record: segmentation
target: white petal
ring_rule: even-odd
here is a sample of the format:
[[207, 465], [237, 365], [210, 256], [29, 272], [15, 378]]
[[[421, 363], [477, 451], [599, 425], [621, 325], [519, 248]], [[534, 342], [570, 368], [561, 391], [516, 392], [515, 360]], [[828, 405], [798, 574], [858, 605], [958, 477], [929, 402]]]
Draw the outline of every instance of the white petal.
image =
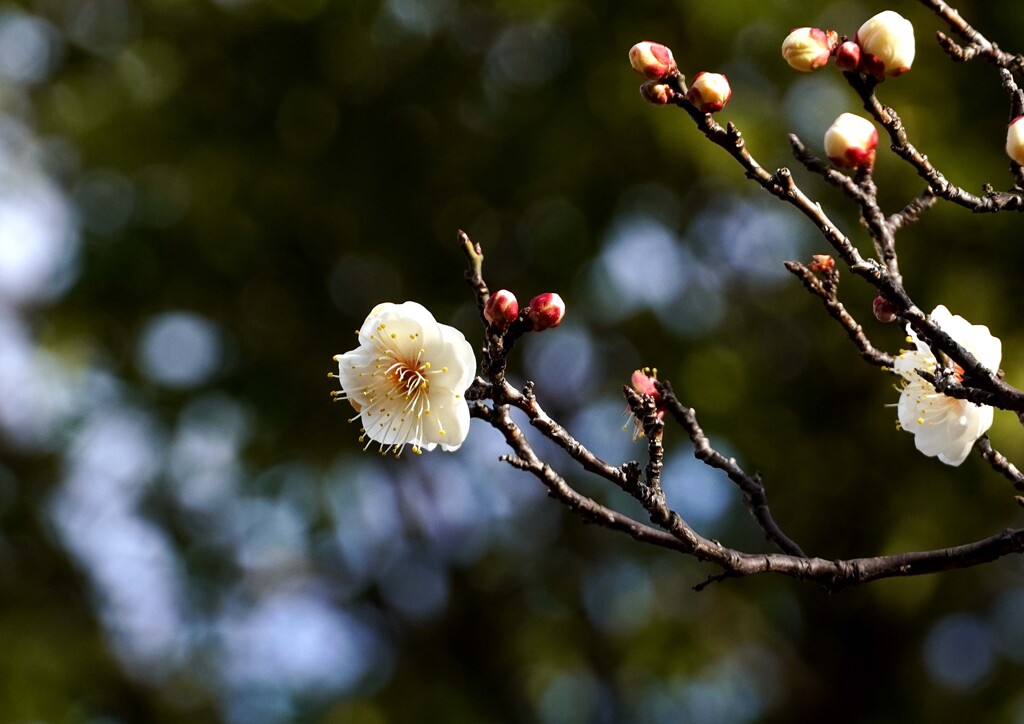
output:
[[[441, 338], [446, 349], [442, 359], [437, 362], [432, 361], [433, 370], [437, 377], [432, 377], [431, 384], [436, 380], [445, 387], [463, 393], [471, 384], [476, 374], [476, 361], [473, 348], [460, 331], [450, 326], [441, 324], [440, 328]], [[447, 366], [447, 372], [437, 372]]]

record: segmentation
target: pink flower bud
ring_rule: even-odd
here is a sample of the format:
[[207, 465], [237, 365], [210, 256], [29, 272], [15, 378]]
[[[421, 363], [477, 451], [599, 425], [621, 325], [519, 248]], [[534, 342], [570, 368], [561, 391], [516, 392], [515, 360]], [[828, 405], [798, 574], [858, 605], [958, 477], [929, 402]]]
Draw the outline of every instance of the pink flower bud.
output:
[[[650, 368], [633, 371], [631, 378], [631, 385], [637, 393], [650, 396], [654, 399], [657, 418], [664, 420], [666, 409], [666, 404], [656, 386], [657, 370]], [[633, 416], [634, 427], [633, 434], [633, 440], [641, 439], [644, 435], [643, 421]], [[632, 410], [627, 407], [627, 414], [631, 414]]]
[[545, 329], [556, 327], [561, 323], [566, 311], [565, 305], [558, 293], [543, 293], [530, 300], [528, 315], [532, 323], [534, 331], [541, 331]]
[[855, 40], [862, 50], [861, 70], [880, 80], [886, 76], [897, 76], [911, 68], [915, 55], [915, 43], [913, 27], [910, 22], [894, 11], [889, 10], [877, 14], [864, 23], [857, 32]]
[[694, 78], [686, 96], [688, 100], [704, 113], [715, 113], [721, 110], [729, 101], [732, 91], [726, 76], [716, 73], [699, 72]]
[[1019, 164], [1024, 165], [1024, 122], [1024, 116], [1018, 116], [1008, 126], [1006, 145], [1006, 153], [1012, 160]]
[[840, 70], [847, 71], [857, 71], [861, 62], [861, 49], [859, 45], [852, 41], [848, 41], [841, 44], [836, 51], [835, 56], [835, 64]]
[[518, 301], [512, 292], [503, 289], [496, 292], [489, 297], [484, 307], [484, 316], [487, 322], [503, 332], [517, 318], [519, 311]]
[[649, 41], [644, 41], [634, 45], [629, 52], [629, 57], [631, 65], [635, 71], [652, 80], [661, 80], [677, 71], [677, 66], [670, 49], [662, 44]]
[[825, 133], [824, 144], [826, 155], [835, 165], [846, 168], [869, 167], [873, 165], [878, 139], [877, 130], [869, 120], [851, 113], [842, 113]]
[[660, 400], [660, 395], [654, 383], [656, 379], [657, 371], [650, 368], [645, 368], [642, 370], [636, 370], [632, 373], [631, 380], [631, 385], [637, 393], [653, 397], [657, 400]]
[[882, 296], [876, 296], [872, 304], [872, 309], [875, 317], [881, 322], [886, 323], [890, 323], [896, 320], [897, 316], [897, 310], [894, 305]]
[[795, 29], [786, 37], [782, 45], [782, 56], [791, 67], [802, 72], [809, 72], [825, 66], [836, 43], [834, 35], [818, 28], [804, 27]]
[[640, 95], [648, 102], [655, 105], [664, 105], [669, 103], [672, 99], [674, 93], [671, 87], [667, 84], [657, 81], [650, 80], [643, 83], [640, 87]]

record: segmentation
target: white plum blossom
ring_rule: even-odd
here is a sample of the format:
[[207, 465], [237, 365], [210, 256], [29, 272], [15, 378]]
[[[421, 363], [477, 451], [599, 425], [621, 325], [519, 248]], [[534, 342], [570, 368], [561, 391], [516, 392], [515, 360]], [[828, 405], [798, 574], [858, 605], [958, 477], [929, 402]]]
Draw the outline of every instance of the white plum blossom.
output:
[[[903, 351], [895, 360], [893, 370], [903, 377], [904, 382], [897, 407], [900, 427], [914, 435], [916, 448], [926, 456], [935, 457], [948, 465], [959, 466], [969, 454], [977, 439], [987, 431], [993, 422], [993, 407], [943, 395], [916, 372], [920, 369], [933, 374], [937, 369], [937, 361], [927, 344], [920, 340], [908, 326], [908, 341], [914, 342], [915, 348]], [[972, 324], [959, 315], [953, 315], [941, 304], [932, 311], [931, 318], [939, 327], [978, 359], [981, 364], [993, 371], [998, 369], [1001, 359], [1001, 340], [991, 334], [987, 326]], [[963, 371], [954, 364], [954, 371], [958, 378], [962, 377]]]
[[469, 432], [470, 414], [464, 394], [474, 379], [476, 364], [474, 351], [461, 332], [450, 326], [438, 323], [430, 312], [418, 303], [408, 301], [402, 304], [382, 303], [373, 308], [358, 332], [359, 347], [336, 357], [341, 390], [334, 393], [335, 399], [347, 399], [358, 414], [350, 421], [360, 420], [363, 428], [361, 441], [378, 443], [382, 453], [399, 453], [409, 444], [416, 453], [439, 446], [448, 452], [458, 449]]

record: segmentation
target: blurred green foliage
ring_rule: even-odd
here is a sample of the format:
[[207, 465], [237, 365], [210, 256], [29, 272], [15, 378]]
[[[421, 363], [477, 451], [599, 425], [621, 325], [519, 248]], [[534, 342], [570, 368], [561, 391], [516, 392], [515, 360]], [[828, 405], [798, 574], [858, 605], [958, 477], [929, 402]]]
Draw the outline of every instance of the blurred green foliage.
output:
[[[712, 441], [764, 476], [777, 520], [807, 550], [828, 559], [960, 544], [1020, 523], [1009, 485], [973, 457], [957, 470], [918, 455], [909, 435], [896, 432], [892, 380], [870, 368], [780, 263], [829, 250], [797, 214], [764, 195], [679, 112], [643, 104], [625, 54], [641, 38], [670, 44], [684, 73], [726, 72], [735, 92], [722, 118], [736, 123], [763, 166], [791, 165], [785, 133], [796, 131], [813, 149], [836, 114], [859, 106], [834, 69], [799, 77], [779, 58], [779, 42], [792, 27], [815, 24], [852, 35], [869, 15], [891, 6], [915, 22], [919, 53], [912, 73], [882, 84], [878, 95], [900, 113], [913, 141], [952, 180], [970, 190], [1010, 184], [1003, 147], [1007, 102], [990, 65], [950, 63], [931, 38], [943, 24], [917, 4], [570, 0], [30, 0], [0, 6], [0, 101], [5, 133], [28, 134], [33, 168], [54, 181], [75, 214], [71, 281], [55, 295], [0, 306], [30, 337], [30, 359], [50, 359], [75, 400], [36, 444], [0, 427], [0, 630], [6, 643], [0, 678], [0, 720], [67, 722], [192, 721], [457, 722], [1022, 721], [1024, 567], [1019, 560], [918, 580], [880, 582], [832, 596], [787, 579], [764, 577], [691, 590], [711, 569], [581, 523], [499, 462], [497, 434], [477, 427], [460, 453], [394, 461], [361, 452], [346, 411], [329, 404], [331, 362], [376, 302], [418, 300], [473, 339], [479, 330], [454, 233], [461, 227], [485, 247], [487, 280], [520, 296], [558, 290], [570, 308], [565, 326], [524, 343], [513, 376], [537, 378], [539, 399], [601, 456], [641, 456], [622, 427], [620, 388], [634, 368], [654, 364], [698, 414]], [[923, 308], [942, 303], [1003, 338], [1006, 379], [1024, 384], [1024, 336], [1016, 306], [1024, 258], [1019, 219], [939, 206], [899, 238], [907, 288]], [[130, 540], [97, 541], [118, 488], [78, 528], [66, 522], [91, 509], [69, 493], [109, 400], [131, 413], [89, 471], [133, 459], [132, 430], [152, 456], [124, 516], [165, 550], [178, 612], [151, 654], [132, 641], [163, 625], [144, 607], [122, 621], [117, 558]], [[666, 439], [682, 478], [673, 485], [708, 534], [746, 550], [768, 550], [728, 481], [688, 464], [685, 436], [673, 428]], [[959, 11], [1005, 50], [1020, 51], [1024, 12], [1016, 1], [964, 2]], [[881, 151], [876, 173], [886, 211], [897, 210], [923, 188], [911, 169]], [[903, 333], [873, 321], [870, 289], [844, 276], [840, 294], [878, 346], [898, 351]], [[796, 179], [867, 250], [853, 207], [835, 191], [797, 168]], [[174, 329], [211, 339], [210, 367], [176, 368]], [[589, 494], [640, 516], [635, 506], [553, 455], [553, 463]], [[997, 414], [992, 440], [1014, 460], [1024, 459], [1024, 439], [1010, 414]], [[210, 474], [221, 438], [231, 484], [210, 494], [183, 484]], [[499, 500], [490, 519], [476, 499]]]

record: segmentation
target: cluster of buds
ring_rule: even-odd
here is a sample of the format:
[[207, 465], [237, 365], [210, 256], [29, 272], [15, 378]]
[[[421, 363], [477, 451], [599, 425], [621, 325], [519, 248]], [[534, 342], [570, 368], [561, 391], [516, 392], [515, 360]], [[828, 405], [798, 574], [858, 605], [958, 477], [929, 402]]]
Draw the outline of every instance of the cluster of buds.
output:
[[[657, 374], [657, 368], [644, 368], [633, 371], [631, 378], [631, 385], [638, 394], [650, 396], [654, 399], [656, 407], [656, 413], [659, 420], [664, 420], [666, 409], [664, 401], [656, 386]], [[633, 437], [634, 441], [644, 436], [643, 421], [633, 416], [634, 429]], [[631, 410], [627, 409], [627, 414], [631, 414]]]
[[[556, 327], [561, 323], [566, 311], [564, 302], [557, 293], [548, 292], [533, 297], [528, 305], [523, 311], [522, 317], [529, 322], [529, 330], [536, 331]], [[484, 305], [483, 314], [485, 319], [490, 326], [503, 333], [520, 317], [520, 309], [516, 296], [510, 291], [503, 289], [492, 294]]]
[[[676, 91], [668, 81], [678, 73], [678, 67], [670, 49], [662, 44], [649, 41], [644, 41], [634, 45], [629, 52], [630, 63], [634, 70], [648, 79], [640, 88], [640, 94], [647, 101], [656, 105], [664, 105], [672, 101]], [[685, 96], [688, 101], [704, 113], [714, 113], [720, 111], [728, 103], [731, 96], [731, 88], [727, 79], [723, 74], [700, 72], [695, 77]]]
[[827, 156], [832, 163], [843, 168], [869, 168], [873, 166], [878, 139], [877, 128], [867, 119], [851, 113], [842, 113], [827, 130], [824, 137], [824, 147]]
[[852, 41], [844, 38], [842, 42], [835, 31], [808, 27], [794, 29], [785, 39], [782, 46], [782, 55], [790, 66], [801, 72], [809, 72], [825, 66], [833, 56], [837, 66], [840, 70], [862, 72], [880, 80], [887, 76], [896, 76], [910, 70], [915, 56], [915, 43], [913, 27], [909, 21], [894, 11], [884, 11], [872, 17], [861, 26]]

